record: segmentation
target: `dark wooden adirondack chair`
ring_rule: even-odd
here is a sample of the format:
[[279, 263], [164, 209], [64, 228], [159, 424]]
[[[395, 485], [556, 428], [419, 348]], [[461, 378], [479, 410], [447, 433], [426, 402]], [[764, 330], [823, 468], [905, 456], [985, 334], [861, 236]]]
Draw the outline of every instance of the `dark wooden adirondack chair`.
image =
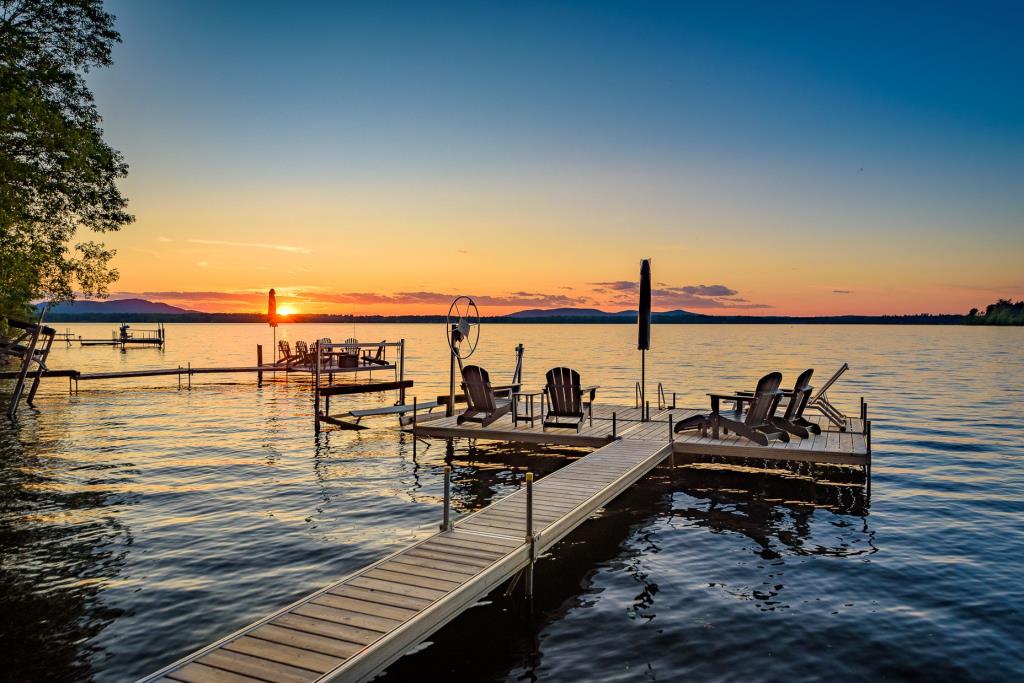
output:
[[371, 356], [369, 351], [365, 352], [362, 357], [363, 364], [368, 366], [377, 365], [387, 365], [388, 363], [385, 357], [384, 358], [386, 340], [383, 340], [377, 348], [375, 354]]
[[[710, 414], [692, 416], [681, 421], [675, 427], [675, 431], [680, 432], [690, 429], [700, 429], [704, 435], [708, 427], [712, 427], [712, 438], [718, 438], [720, 428], [727, 434], [729, 430], [765, 447], [773, 440], [789, 441], [789, 434], [773, 424], [774, 416], [781, 394], [778, 390], [782, 377], [781, 373], [773, 371], [760, 379], [752, 395], [726, 394], [710, 394], [712, 409]], [[722, 415], [719, 408], [722, 400], [736, 402], [739, 407], [745, 402], [751, 404], [744, 417], [738, 410], [735, 414], [735, 419]]]
[[292, 353], [289, 342], [285, 340], [278, 340], [278, 353], [279, 357], [276, 363], [279, 364], [289, 364], [296, 359], [296, 356]]
[[311, 364], [312, 358], [307, 343], [300, 340], [295, 342], [295, 361], [304, 364]]
[[803, 418], [804, 411], [810, 399], [813, 388], [810, 384], [810, 380], [813, 374], [813, 369], [808, 369], [799, 375], [792, 391], [783, 392], [783, 396], [788, 396], [789, 402], [783, 417], [773, 417], [772, 423], [787, 432], [803, 439], [808, 438], [810, 433], [821, 434], [821, 427], [816, 423]]
[[511, 410], [511, 403], [507, 401], [499, 401], [491, 384], [488, 372], [479, 366], [469, 365], [462, 368], [463, 383], [462, 388], [467, 400], [468, 407], [464, 413], [458, 416], [457, 424], [462, 424], [467, 421], [480, 422], [482, 427], [487, 427]]
[[[598, 386], [582, 388], [579, 373], [571, 368], [557, 367], [546, 372], [546, 385], [544, 389], [549, 407], [541, 425], [545, 431], [549, 427], [574, 427], [578, 433], [584, 419], [589, 417], [592, 424], [592, 406]], [[585, 395], [590, 400], [583, 400]]]

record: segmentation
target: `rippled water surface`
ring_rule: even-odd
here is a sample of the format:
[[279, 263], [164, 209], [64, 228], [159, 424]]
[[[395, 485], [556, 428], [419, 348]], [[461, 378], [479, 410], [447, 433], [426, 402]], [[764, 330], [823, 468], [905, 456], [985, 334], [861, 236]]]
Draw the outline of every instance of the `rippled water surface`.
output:
[[[947, 327], [656, 325], [647, 376], [677, 394], [680, 405], [704, 406], [706, 391], [748, 388], [767, 370], [780, 369], [788, 379], [812, 365], [818, 384], [844, 360], [853, 368], [832, 393], [832, 400], [853, 413], [863, 395], [874, 421], [874, 455], [870, 496], [857, 473], [841, 468], [697, 466], [659, 469], [569, 536], [539, 563], [534, 611], [499, 591], [392, 666], [386, 679], [551, 680], [1020, 680], [1024, 675], [1024, 388], [1024, 330]], [[121, 680], [137, 678], [425, 534], [439, 522], [445, 441], [421, 443], [414, 458], [410, 436], [396, 431], [394, 418], [379, 418], [362, 432], [333, 431], [314, 436], [308, 382], [280, 377], [258, 389], [252, 375], [197, 376], [190, 391], [171, 377], [86, 383], [71, 397], [65, 379], [46, 380], [35, 410], [23, 408], [17, 425], [0, 424], [0, 680]], [[639, 362], [632, 326], [485, 325], [476, 359], [500, 379], [511, 373], [516, 342], [526, 344], [525, 381], [539, 385], [548, 366], [570, 363], [600, 389], [598, 401], [632, 403]], [[54, 348], [50, 367], [90, 370], [253, 364], [257, 342], [271, 347], [270, 329], [263, 325], [169, 325], [167, 349]], [[456, 506], [471, 511], [513, 490], [524, 469], [547, 474], [587, 451], [454, 443]], [[278, 329], [286, 339], [406, 339], [414, 395], [431, 399], [447, 387], [447, 361], [441, 325], [291, 325]], [[113, 325], [74, 324], [74, 333], [107, 337]], [[387, 405], [395, 396], [361, 397], [357, 406]]]

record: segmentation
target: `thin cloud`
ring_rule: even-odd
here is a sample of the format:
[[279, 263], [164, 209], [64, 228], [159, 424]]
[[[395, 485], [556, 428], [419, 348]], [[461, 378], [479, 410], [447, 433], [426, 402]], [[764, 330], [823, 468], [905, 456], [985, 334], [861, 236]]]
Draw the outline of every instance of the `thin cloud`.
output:
[[623, 281], [594, 282], [590, 284], [603, 289], [618, 291], [632, 291], [638, 289], [638, 283], [633, 281]]
[[267, 249], [281, 251], [291, 253], [306, 254], [311, 253], [311, 249], [299, 246], [289, 245], [283, 245], [260, 243], [253, 243], [218, 240], [188, 239], [188, 243], [216, 246], [225, 246], [247, 248]]
[[[683, 308], [690, 309], [750, 309], [771, 308], [768, 304], [755, 303], [738, 296], [738, 291], [723, 284], [671, 285], [658, 281], [658, 287], [652, 289], [652, 302], [656, 308], [663, 309]], [[619, 281], [591, 282], [593, 293], [603, 295], [607, 302], [613, 305], [635, 303], [635, 293], [639, 287], [638, 281]]]
[[847, 295], [852, 294], [852, 290], [847, 290], [835, 289], [831, 291], [834, 294], [843, 295]]

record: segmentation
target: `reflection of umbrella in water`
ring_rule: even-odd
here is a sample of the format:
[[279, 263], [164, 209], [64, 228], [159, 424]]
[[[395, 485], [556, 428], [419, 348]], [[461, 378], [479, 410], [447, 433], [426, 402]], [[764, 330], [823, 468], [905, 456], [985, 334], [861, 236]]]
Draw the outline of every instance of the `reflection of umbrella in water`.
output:
[[646, 403], [645, 365], [645, 354], [650, 348], [651, 302], [651, 266], [650, 259], [644, 259], [641, 263], [638, 321], [638, 348], [642, 353], [640, 400], [640, 409], [644, 410]]

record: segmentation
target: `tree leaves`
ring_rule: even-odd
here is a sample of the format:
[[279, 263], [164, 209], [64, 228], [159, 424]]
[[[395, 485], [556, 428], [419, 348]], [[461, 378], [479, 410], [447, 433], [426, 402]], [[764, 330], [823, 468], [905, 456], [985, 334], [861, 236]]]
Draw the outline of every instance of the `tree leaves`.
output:
[[114, 231], [134, 220], [115, 182], [128, 173], [123, 157], [103, 140], [99, 114], [83, 76], [90, 68], [111, 65], [111, 47], [121, 38], [113, 28], [114, 17], [103, 11], [101, 0], [0, 0], [0, 315], [23, 315], [31, 299], [72, 300], [76, 290], [88, 296], [104, 295], [118, 273], [109, 267], [114, 252], [93, 241], [71, 244], [80, 228], [102, 233]]

